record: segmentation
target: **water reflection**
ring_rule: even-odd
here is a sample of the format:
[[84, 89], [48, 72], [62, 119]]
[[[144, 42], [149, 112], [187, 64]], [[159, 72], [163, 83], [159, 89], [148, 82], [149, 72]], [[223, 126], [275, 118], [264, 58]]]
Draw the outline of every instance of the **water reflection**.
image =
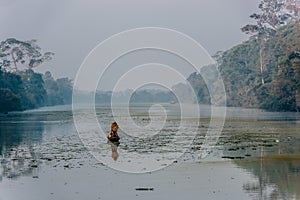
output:
[[65, 123], [63, 123], [72, 119], [72, 112], [63, 110], [61, 111], [33, 111], [19, 112], [0, 115], [0, 181], [4, 177], [15, 179], [21, 176], [27, 176], [38, 177], [39, 166], [44, 152], [36, 150], [36, 146], [42, 148], [46, 138], [52, 137], [58, 135], [61, 137], [64, 133], [65, 127], [70, 131], [70, 127]]
[[256, 161], [249, 161], [245, 162], [241, 161], [235, 161], [234, 163], [240, 167], [245, 169], [256, 177], [257, 181], [245, 183], [243, 186], [244, 191], [250, 195], [254, 199], [300, 199], [300, 192], [299, 188], [300, 182], [300, 156], [292, 155], [279, 155], [277, 156], [266, 156]]
[[118, 151], [118, 147], [120, 143], [118, 142], [113, 142], [115, 143], [110, 142], [108, 143], [111, 149], [111, 153], [112, 151], [111, 155], [112, 159], [116, 161], [118, 159], [119, 155]]
[[252, 199], [300, 199], [300, 193], [299, 189], [300, 183], [300, 127], [298, 123], [282, 121], [267, 121], [232, 120], [226, 123], [220, 143], [222, 146], [224, 158], [232, 159], [234, 164], [250, 173], [254, 176], [256, 181], [246, 182], [243, 186], [244, 191], [249, 194]]
[[0, 153], [1, 157], [0, 164], [0, 178], [5, 177], [14, 179], [20, 176], [24, 176], [33, 175], [38, 173], [38, 164], [36, 158], [40, 152], [35, 152], [33, 148], [34, 145], [42, 142], [44, 127], [43, 123], [39, 122], [26, 122], [26, 118], [20, 122], [13, 121], [0, 121]]
[[[300, 148], [300, 127], [298, 115], [286, 113], [279, 118], [278, 113], [262, 113], [259, 119], [244, 119], [252, 113], [253, 118], [258, 115], [256, 110], [246, 110], [241, 119], [235, 116], [227, 120], [217, 148], [238, 167], [244, 169], [246, 174], [253, 174], [254, 180], [248, 180], [242, 185], [244, 192], [254, 199], [300, 199]], [[38, 177], [40, 168], [42, 162], [51, 160], [51, 166], [62, 166], [62, 168], [76, 168], [85, 164], [91, 166], [91, 157], [79, 139], [72, 122], [72, 111], [50, 111], [17, 113], [0, 116], [0, 180], [4, 177], [15, 179], [21, 176], [27, 176]], [[110, 142], [108, 149], [104, 140], [102, 146], [95, 149], [102, 156], [117, 165], [123, 162], [132, 165], [135, 154], [136, 158], [147, 156], [150, 152], [163, 158], [163, 153], [175, 151], [178, 145], [185, 145], [179, 142], [171, 142], [179, 136], [174, 134], [178, 129], [178, 121], [169, 119], [161, 133], [149, 138], [130, 137], [124, 134], [120, 146]], [[100, 124], [104, 124], [104, 127], [108, 127], [112, 121], [110, 111], [103, 108], [97, 110]], [[132, 110], [134, 119], [138, 124], [148, 124], [148, 115]], [[195, 140], [191, 149], [191, 154], [198, 155], [204, 136], [200, 134]], [[205, 120], [199, 128], [205, 132], [208, 126]], [[189, 129], [184, 134], [195, 131]], [[196, 161], [190, 156], [188, 161]], [[183, 133], [179, 139], [185, 139]], [[239, 109], [234, 109], [231, 113], [235, 110], [238, 114]], [[215, 159], [222, 160], [220, 156]], [[186, 138], [191, 137], [186, 134]]]

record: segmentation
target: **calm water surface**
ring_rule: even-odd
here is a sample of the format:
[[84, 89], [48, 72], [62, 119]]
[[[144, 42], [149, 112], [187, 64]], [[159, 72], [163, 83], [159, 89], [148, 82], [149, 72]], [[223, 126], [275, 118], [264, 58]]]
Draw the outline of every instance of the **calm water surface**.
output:
[[[120, 130], [122, 141], [118, 147], [110, 144], [100, 135], [98, 140], [97, 131], [89, 123], [90, 111], [83, 109], [78, 111], [82, 117], [82, 125], [88, 131], [95, 132], [96, 137], [86, 139], [100, 141], [92, 150], [85, 147], [79, 137], [73, 122], [71, 106], [60, 106], [0, 115], [0, 199], [62, 199], [107, 199], [122, 198], [153, 199], [174, 194], [173, 199], [200, 197], [204, 199], [300, 199], [300, 113], [275, 113], [252, 109], [228, 108], [226, 120], [221, 137], [213, 150], [205, 161], [199, 159], [199, 152], [209, 125], [210, 109], [206, 106], [201, 107], [201, 119], [189, 119], [184, 122], [188, 124], [183, 133], [174, 134], [179, 128], [179, 119], [180, 111], [177, 105], [163, 105], [167, 111], [166, 122], [162, 128], [158, 126], [142, 133], [135, 133], [136, 129], [131, 130], [132, 135], [126, 134]], [[150, 122], [148, 110], [151, 105], [143, 104], [131, 105], [130, 111], [131, 117], [138, 126], [147, 126]], [[105, 131], [109, 131], [110, 123], [114, 120], [110, 108], [104, 105], [97, 105], [96, 112], [98, 122]], [[119, 167], [135, 167], [146, 172], [153, 166], [159, 169], [165, 167], [178, 153], [183, 155], [171, 166], [155, 172], [136, 175], [113, 171]], [[155, 189], [151, 192], [136, 192], [135, 187], [150, 186]], [[112, 184], [117, 186], [120, 192], [109, 193]], [[163, 117], [159, 110], [154, 111], [157, 119]], [[143, 162], [146, 158], [156, 159], [150, 163]], [[96, 152], [99, 156], [98, 160], [91, 155]], [[148, 138], [152, 131], [157, 133]], [[105, 164], [111, 165], [106, 168]]]

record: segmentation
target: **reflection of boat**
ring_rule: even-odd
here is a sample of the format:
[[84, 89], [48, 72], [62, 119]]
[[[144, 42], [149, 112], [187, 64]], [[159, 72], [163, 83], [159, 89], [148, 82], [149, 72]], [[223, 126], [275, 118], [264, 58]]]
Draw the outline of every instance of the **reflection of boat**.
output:
[[108, 140], [108, 144], [111, 145], [119, 146], [120, 142], [118, 141], [112, 141]]
[[110, 142], [109, 140], [109, 144], [111, 148], [112, 153], [111, 156], [113, 159], [114, 160], [116, 161], [118, 159], [119, 155], [118, 151], [117, 150], [120, 143], [118, 142]]

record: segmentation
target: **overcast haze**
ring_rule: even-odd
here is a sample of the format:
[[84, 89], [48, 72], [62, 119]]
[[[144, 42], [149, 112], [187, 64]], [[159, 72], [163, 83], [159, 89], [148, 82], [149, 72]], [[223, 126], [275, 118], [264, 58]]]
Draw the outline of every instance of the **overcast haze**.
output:
[[11, 37], [23, 40], [36, 39], [44, 51], [51, 51], [55, 53], [53, 60], [36, 69], [41, 72], [50, 71], [57, 78], [66, 76], [74, 78], [78, 69], [86, 55], [99, 43], [112, 35], [125, 30], [140, 27], [149, 27], [149, 26], [170, 28], [184, 33], [190, 36], [200, 43], [210, 54], [214, 54], [217, 50], [225, 50], [247, 39], [247, 36], [240, 31], [241, 27], [250, 21], [249, 15], [256, 11], [259, 1], [257, 0], [195, 0], [183, 1], [175, 0], [154, 0], [150, 1], [138, 0], [127, 0], [126, 2], [122, 0], [91, 1], [57, 0], [48, 1], [34, 0], [0, 0], [0, 19], [1, 27], [0, 32], [1, 40]]

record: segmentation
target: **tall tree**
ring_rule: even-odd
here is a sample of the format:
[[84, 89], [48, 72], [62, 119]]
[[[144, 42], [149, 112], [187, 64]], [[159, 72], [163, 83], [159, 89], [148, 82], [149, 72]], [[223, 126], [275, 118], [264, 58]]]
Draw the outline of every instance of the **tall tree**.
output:
[[0, 67], [5, 69], [8, 71], [12, 71], [17, 72], [19, 71], [21, 66], [22, 66], [28, 69], [32, 69], [38, 66], [44, 62], [47, 61], [51, 60], [54, 53], [50, 52], [41, 53], [41, 48], [36, 44], [36, 40], [22, 41], [18, 40], [14, 38], [10, 38], [3, 41], [0, 44]]
[[36, 73], [32, 70], [31, 69], [20, 72], [24, 89], [24, 93], [26, 97], [23, 102], [24, 108], [28, 109], [28, 108], [32, 109], [33, 108], [44, 106], [46, 101], [47, 95], [46, 91], [44, 87], [44, 82], [42, 76], [42, 74]]
[[265, 42], [271, 37], [275, 35], [277, 28], [281, 25], [285, 24], [288, 19], [293, 19], [292, 15], [286, 11], [287, 3], [286, 1], [274, 0], [262, 0], [259, 5], [260, 13], [254, 13], [249, 17], [253, 19], [257, 22], [254, 24], [248, 24], [240, 29], [247, 34], [255, 35], [253, 36], [260, 41], [260, 50], [259, 54], [260, 58], [260, 65], [261, 83], [263, 84], [265, 83], [264, 76], [265, 63], [264, 62], [264, 54]]
[[18, 75], [13, 73], [5, 72], [2, 70], [0, 70], [0, 112], [6, 112], [16, 110], [22, 110], [21, 100], [22, 84], [21, 77]]
[[298, 0], [284, 0], [286, 3], [286, 10], [290, 13], [291, 13], [293, 19], [299, 19], [300, 17], [300, 1]]
[[43, 75], [44, 85], [47, 94], [47, 98], [46, 105], [49, 106], [56, 105], [60, 105], [64, 103], [62, 95], [60, 91], [57, 83], [52, 76], [52, 74], [48, 71]]
[[73, 87], [72, 80], [68, 78], [64, 77], [66, 78], [58, 78], [56, 81], [59, 91], [63, 100], [63, 104], [68, 104], [72, 103], [72, 97]]

